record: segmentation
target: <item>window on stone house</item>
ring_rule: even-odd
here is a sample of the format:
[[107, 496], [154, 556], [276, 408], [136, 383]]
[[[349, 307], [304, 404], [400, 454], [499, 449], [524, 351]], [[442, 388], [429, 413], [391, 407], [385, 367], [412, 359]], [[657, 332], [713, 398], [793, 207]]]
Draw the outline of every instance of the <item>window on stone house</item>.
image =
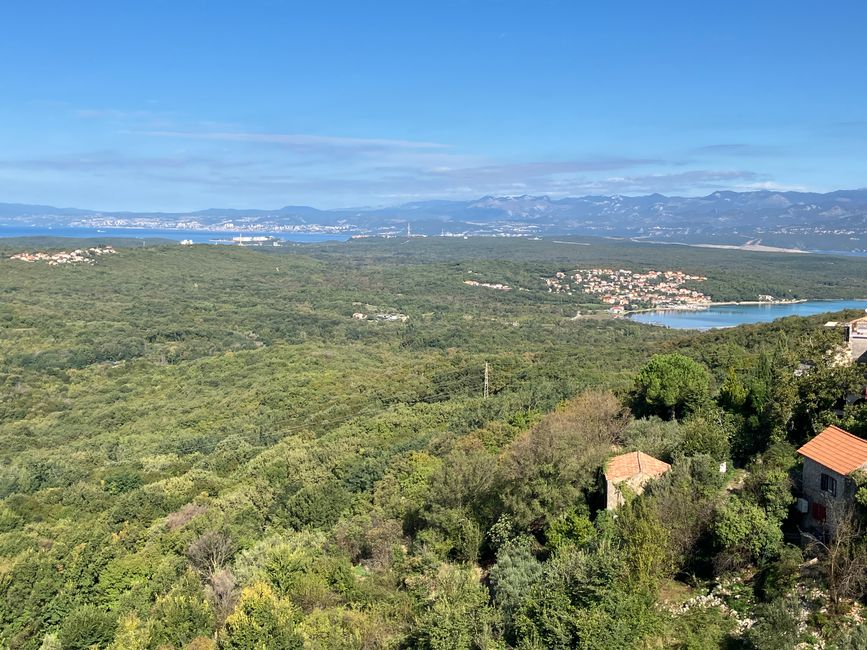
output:
[[822, 491], [829, 492], [833, 496], [837, 496], [837, 483], [836, 479], [828, 475], [823, 473], [821, 476], [821, 487]]

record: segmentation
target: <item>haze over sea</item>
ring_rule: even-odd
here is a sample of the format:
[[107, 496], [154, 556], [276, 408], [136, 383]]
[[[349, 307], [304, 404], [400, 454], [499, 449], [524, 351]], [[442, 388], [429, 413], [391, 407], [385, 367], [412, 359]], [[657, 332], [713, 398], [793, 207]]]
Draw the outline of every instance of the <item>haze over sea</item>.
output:
[[52, 237], [89, 238], [123, 237], [147, 240], [152, 239], [192, 240], [197, 243], [211, 243], [215, 240], [227, 240], [239, 235], [272, 236], [282, 240], [301, 243], [311, 243], [327, 241], [346, 241], [349, 235], [318, 233], [300, 233], [249, 231], [221, 231], [217, 232], [200, 230], [117, 228], [42, 227], [18, 227], [0, 226], [0, 238], [48, 236]]

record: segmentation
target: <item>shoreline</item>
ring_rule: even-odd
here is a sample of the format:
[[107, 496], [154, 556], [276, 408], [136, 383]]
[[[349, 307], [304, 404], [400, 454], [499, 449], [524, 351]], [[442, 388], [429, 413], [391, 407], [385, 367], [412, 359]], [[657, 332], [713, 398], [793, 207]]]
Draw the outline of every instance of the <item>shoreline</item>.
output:
[[[663, 306], [651, 307], [633, 310], [624, 311], [621, 315], [627, 315], [651, 312], [680, 311], [703, 311], [714, 307], [725, 306], [757, 306], [766, 305], [768, 306], [797, 304], [821, 299], [793, 299], [789, 300], [759, 301], [726, 301], [703, 303], [690, 303], [678, 305]], [[833, 299], [824, 299], [827, 300], [835, 300]]]
[[725, 301], [705, 303], [698, 303], [679, 305], [674, 305], [667, 307], [653, 307], [627, 311], [617, 314], [612, 314], [616, 317], [627, 317], [637, 314], [657, 312], [694, 312], [705, 311], [711, 308], [721, 306], [766, 306], [789, 305], [807, 303], [847, 301], [867, 303], [867, 298], [844, 299], [840, 298], [807, 298], [801, 299], [766, 301]]

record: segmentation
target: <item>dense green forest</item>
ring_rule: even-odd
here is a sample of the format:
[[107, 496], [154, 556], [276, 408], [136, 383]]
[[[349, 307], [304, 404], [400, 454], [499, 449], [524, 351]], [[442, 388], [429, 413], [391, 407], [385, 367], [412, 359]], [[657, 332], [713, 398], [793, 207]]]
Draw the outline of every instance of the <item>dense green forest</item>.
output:
[[789, 299], [866, 298], [864, 280], [867, 275], [867, 258], [820, 255], [751, 252], [680, 245], [639, 243], [626, 240], [586, 237], [569, 237], [556, 239], [494, 238], [444, 238], [384, 240], [380, 238], [354, 240], [345, 245], [333, 244], [306, 248], [320, 259], [350, 258], [363, 265], [384, 263], [422, 265], [435, 268], [438, 263], [444, 273], [473, 271], [489, 275], [491, 279], [529, 288], [538, 286], [539, 277], [576, 268], [602, 266], [640, 271], [670, 268], [708, 277], [699, 287], [716, 301], [755, 300], [760, 293]]
[[[836, 362], [843, 332], [822, 326], [825, 316], [702, 333], [673, 331], [602, 316], [573, 319], [588, 298], [546, 293], [542, 279], [558, 271], [597, 264], [635, 269], [674, 268], [709, 277], [703, 288], [716, 299], [754, 299], [760, 292], [782, 297], [863, 298], [867, 259], [740, 252], [586, 239], [576, 241], [372, 239], [260, 251], [216, 246], [124, 248], [92, 265], [52, 266], [8, 260], [25, 242], [3, 242], [0, 266], [0, 645], [15, 649], [494, 648], [794, 648], [867, 648], [867, 627], [859, 625], [867, 573], [860, 510], [852, 513], [849, 531], [826, 549], [796, 545], [793, 506], [799, 468], [795, 448], [831, 422], [867, 437], [867, 409], [851, 398], [864, 384], [864, 370]], [[613, 513], [605, 511], [601, 468], [614, 451], [640, 450], [671, 463], [672, 470]], [[470, 276], [527, 289], [502, 293], [462, 284]], [[357, 313], [406, 316], [405, 320], [353, 318]]]

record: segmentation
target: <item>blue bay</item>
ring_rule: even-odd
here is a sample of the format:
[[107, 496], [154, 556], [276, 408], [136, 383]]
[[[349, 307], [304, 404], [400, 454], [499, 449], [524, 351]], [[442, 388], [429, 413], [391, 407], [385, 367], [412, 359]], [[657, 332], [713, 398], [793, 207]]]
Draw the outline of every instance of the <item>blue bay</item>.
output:
[[788, 304], [747, 304], [715, 305], [703, 310], [693, 311], [662, 310], [638, 313], [630, 316], [632, 320], [642, 323], [670, 327], [676, 329], [693, 329], [702, 330], [732, 327], [744, 324], [767, 322], [789, 316], [807, 316], [850, 309], [867, 309], [867, 300], [817, 300]]

